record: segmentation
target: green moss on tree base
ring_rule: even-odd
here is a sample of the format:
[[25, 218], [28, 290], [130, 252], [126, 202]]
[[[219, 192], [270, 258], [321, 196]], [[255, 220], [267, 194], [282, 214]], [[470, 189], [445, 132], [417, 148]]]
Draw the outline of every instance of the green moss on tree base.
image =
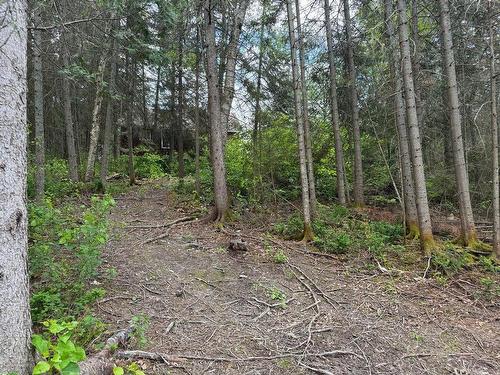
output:
[[313, 241], [314, 239], [314, 234], [312, 228], [313, 227], [309, 224], [304, 224], [304, 230], [302, 238], [302, 240], [306, 242]]
[[418, 224], [419, 223], [409, 222], [407, 225], [407, 231], [408, 229], [407, 238], [410, 239], [418, 239], [420, 236], [420, 230]]
[[429, 256], [435, 251], [440, 249], [440, 245], [434, 238], [432, 233], [430, 234], [422, 234], [421, 237], [421, 246], [425, 256]]

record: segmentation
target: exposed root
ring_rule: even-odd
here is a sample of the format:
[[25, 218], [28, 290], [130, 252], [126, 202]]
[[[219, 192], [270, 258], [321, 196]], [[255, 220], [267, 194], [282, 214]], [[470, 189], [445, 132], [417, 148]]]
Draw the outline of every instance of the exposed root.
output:
[[144, 245], [164, 238], [168, 236], [169, 234], [169, 229], [174, 226], [180, 223], [184, 223], [196, 220], [198, 219], [195, 217], [190, 216], [188, 217], [182, 217], [180, 218], [165, 224], [166, 225], [162, 225], [162, 227], [168, 228], [166, 232], [158, 236], [153, 237], [146, 240], [141, 243], [141, 245]]

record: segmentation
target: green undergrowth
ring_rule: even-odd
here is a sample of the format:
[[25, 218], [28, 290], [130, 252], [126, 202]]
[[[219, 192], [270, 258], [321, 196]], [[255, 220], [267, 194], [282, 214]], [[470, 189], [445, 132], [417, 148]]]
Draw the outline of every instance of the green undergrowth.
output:
[[91, 315], [90, 305], [105, 295], [105, 290], [99, 287], [95, 281], [101, 261], [101, 250], [108, 238], [109, 223], [106, 216], [115, 201], [109, 194], [101, 197], [93, 196], [87, 204], [77, 204], [70, 202], [56, 206], [50, 198], [46, 198], [42, 203], [29, 203], [29, 274], [31, 282], [31, 307], [32, 319], [36, 327], [48, 319], [80, 320], [80, 332], [76, 331], [79, 343], [88, 343], [97, 335], [102, 332], [103, 325]]
[[[322, 251], [335, 254], [341, 254], [366, 249], [376, 257], [383, 258], [388, 250], [400, 246], [403, 235], [402, 225], [385, 222], [369, 221], [361, 215], [342, 206], [336, 205], [327, 206], [319, 205], [317, 216], [313, 223], [314, 236], [313, 245]], [[300, 215], [296, 214], [283, 221], [276, 223], [273, 229], [274, 233], [288, 239], [300, 239], [303, 229], [303, 221]]]

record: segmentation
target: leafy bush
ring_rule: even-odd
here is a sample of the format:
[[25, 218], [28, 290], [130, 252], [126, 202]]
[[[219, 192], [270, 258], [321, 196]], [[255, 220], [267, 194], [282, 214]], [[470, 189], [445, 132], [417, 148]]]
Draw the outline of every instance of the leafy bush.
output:
[[[105, 215], [114, 204], [114, 200], [108, 195], [101, 198], [92, 196], [89, 207], [77, 207], [69, 204], [56, 209], [49, 198], [40, 204], [30, 203], [29, 208], [29, 272], [33, 289], [31, 300], [33, 322], [38, 322], [52, 318], [61, 318], [70, 315], [74, 316], [83, 312], [86, 306], [102, 296], [104, 292], [102, 289], [87, 289], [88, 281], [95, 276], [101, 261], [100, 251], [107, 239], [108, 223]], [[77, 214], [80, 208], [85, 208], [82, 214]]]
[[86, 357], [84, 349], [73, 342], [72, 337], [73, 330], [77, 327], [78, 322], [74, 321], [67, 322], [54, 320], [49, 320], [42, 323], [46, 330], [43, 335], [36, 334], [32, 336], [32, 343], [38, 353], [43, 359], [35, 364], [33, 371], [33, 375], [52, 373], [54, 370], [63, 375], [78, 374], [80, 370], [78, 363], [84, 360]]

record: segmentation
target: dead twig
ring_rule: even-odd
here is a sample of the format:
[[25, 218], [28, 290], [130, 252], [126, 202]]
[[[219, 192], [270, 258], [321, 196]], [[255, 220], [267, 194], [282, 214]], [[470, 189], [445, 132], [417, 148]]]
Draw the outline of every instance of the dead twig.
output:
[[[198, 219], [195, 217], [190, 216], [188, 217], [182, 217], [165, 224], [161, 227], [167, 228], [169, 229], [175, 225], [180, 223], [184, 223], [196, 220]], [[142, 242], [141, 245], [144, 245], [164, 238], [168, 236], [169, 235], [169, 231], [167, 230], [166, 232], [158, 236], [153, 237]]]

